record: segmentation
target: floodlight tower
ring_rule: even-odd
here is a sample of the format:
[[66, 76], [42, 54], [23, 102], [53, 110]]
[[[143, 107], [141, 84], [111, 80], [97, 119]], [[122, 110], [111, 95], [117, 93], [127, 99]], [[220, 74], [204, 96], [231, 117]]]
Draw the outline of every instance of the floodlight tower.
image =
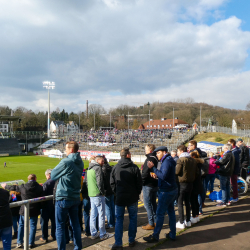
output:
[[50, 91], [49, 91], [50, 89], [54, 89], [55, 87], [55, 82], [44, 81], [43, 83], [43, 87], [47, 89], [48, 89], [48, 125], [47, 133], [48, 139], [50, 136]]

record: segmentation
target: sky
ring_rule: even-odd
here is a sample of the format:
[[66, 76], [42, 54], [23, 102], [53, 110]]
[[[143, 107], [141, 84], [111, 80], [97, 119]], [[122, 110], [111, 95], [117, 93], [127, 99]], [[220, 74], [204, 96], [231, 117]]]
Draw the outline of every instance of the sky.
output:
[[48, 92], [43, 87], [43, 81], [54, 81], [56, 86], [50, 93], [51, 110], [64, 109], [69, 112], [86, 111], [86, 99], [91, 104], [99, 104], [108, 110], [122, 104], [137, 106], [158, 101], [165, 102], [192, 97], [195, 102], [203, 102], [213, 105], [236, 109], [244, 109], [250, 100], [248, 91], [250, 80], [250, 16], [248, 12], [250, 5], [250, 0], [94, 0], [53, 0], [0, 0], [0, 106], [8, 106], [13, 109], [21, 106], [34, 111], [46, 111], [48, 107]]

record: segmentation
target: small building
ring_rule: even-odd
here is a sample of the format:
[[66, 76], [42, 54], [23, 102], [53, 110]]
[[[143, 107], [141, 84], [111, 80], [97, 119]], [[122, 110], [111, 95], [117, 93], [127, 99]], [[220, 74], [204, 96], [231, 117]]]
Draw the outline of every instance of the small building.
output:
[[63, 133], [67, 132], [67, 128], [64, 123], [63, 121], [52, 121], [50, 125], [50, 132], [53, 133]]
[[2, 122], [0, 125], [0, 132], [8, 132], [8, 123]]
[[188, 127], [189, 125], [188, 123], [182, 120], [178, 119], [171, 119], [161, 118], [163, 119], [156, 120], [150, 119], [150, 121], [145, 122], [143, 125], [145, 129], [171, 129], [177, 127], [175, 126], [182, 127]]
[[79, 128], [79, 126], [72, 121], [69, 121], [68, 125], [67, 123], [67, 131], [70, 132], [77, 132]]

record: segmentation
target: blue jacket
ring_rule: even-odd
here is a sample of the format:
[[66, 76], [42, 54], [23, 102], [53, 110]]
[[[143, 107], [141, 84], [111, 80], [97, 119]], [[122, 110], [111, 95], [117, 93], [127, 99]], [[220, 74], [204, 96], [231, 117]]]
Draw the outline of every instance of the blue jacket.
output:
[[156, 175], [157, 175], [158, 179], [158, 186], [160, 190], [165, 191], [171, 191], [177, 188], [175, 173], [176, 162], [174, 160], [170, 155], [165, 155], [162, 160], [162, 162], [160, 170], [159, 170], [155, 167], [153, 167], [153, 170]]
[[232, 153], [233, 153], [235, 160], [234, 170], [233, 173], [234, 175], [238, 175], [240, 170], [240, 155], [241, 151], [238, 147], [234, 147], [236, 148], [232, 149]]
[[61, 160], [61, 162], [52, 170], [51, 175], [51, 180], [55, 181], [59, 179], [59, 180], [56, 191], [55, 199], [58, 200], [66, 199], [67, 200], [80, 200], [81, 180], [84, 165], [79, 153], [78, 151], [77, 153], [75, 153], [69, 154], [67, 158]]

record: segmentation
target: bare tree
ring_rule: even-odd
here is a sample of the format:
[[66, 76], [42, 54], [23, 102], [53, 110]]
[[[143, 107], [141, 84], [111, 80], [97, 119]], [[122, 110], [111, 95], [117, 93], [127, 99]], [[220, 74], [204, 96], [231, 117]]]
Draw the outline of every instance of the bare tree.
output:
[[250, 108], [250, 101], [249, 101], [246, 106], [246, 110], [248, 110], [249, 112]]

